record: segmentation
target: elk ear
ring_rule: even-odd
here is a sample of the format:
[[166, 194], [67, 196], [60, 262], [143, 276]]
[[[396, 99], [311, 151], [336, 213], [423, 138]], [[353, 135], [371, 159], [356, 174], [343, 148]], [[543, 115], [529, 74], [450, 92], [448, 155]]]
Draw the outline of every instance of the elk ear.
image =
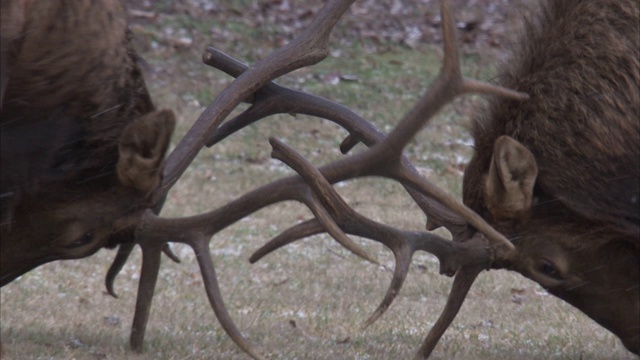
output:
[[502, 136], [495, 141], [493, 154], [488, 175], [485, 184], [486, 196], [489, 210], [495, 219], [506, 219], [525, 220], [532, 204], [533, 192], [538, 170], [534, 156], [525, 146], [508, 136]]
[[125, 127], [119, 142], [119, 157], [117, 167], [118, 178], [123, 185], [135, 188], [146, 193], [156, 188], [160, 183], [164, 157], [170, 141], [175, 125], [175, 117], [171, 109], [152, 112], [141, 116]]

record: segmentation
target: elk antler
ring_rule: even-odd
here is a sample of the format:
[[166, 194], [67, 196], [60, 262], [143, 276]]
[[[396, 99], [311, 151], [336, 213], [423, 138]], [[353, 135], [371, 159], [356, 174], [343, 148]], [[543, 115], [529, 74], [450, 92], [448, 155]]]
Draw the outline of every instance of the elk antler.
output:
[[[338, 20], [354, 0], [334, 0], [328, 2], [319, 12], [308, 28], [292, 41], [257, 63], [253, 68], [244, 73], [226, 88], [202, 114], [168, 158], [163, 173], [163, 183], [155, 195], [156, 202], [160, 203], [170, 189], [175, 184], [205, 143], [207, 135], [213, 132], [237, 105], [271, 80], [298, 68], [314, 64], [325, 58], [327, 54], [328, 39], [331, 31]], [[143, 249], [143, 264], [131, 337], [131, 346], [137, 350], [142, 350], [144, 334], [159, 269], [159, 245], [175, 239], [158, 238], [155, 242], [141, 233], [139, 225], [136, 240]], [[222, 326], [241, 348], [256, 358], [261, 358], [244, 340], [226, 312], [219, 293], [215, 296], [211, 292], [218, 288], [215, 276], [204, 275], [204, 270], [209, 269], [213, 273], [213, 266], [210, 257], [205, 257], [200, 263], [204, 278], [209, 280], [205, 284], [210, 301]], [[352, 242], [351, 249], [360, 253], [356, 246]], [[196, 241], [192, 246], [201, 246], [200, 241]]]
[[[135, 241], [143, 248], [143, 262], [131, 339], [133, 349], [141, 349], [159, 268], [161, 253], [169, 241], [189, 244], [196, 253], [210, 303], [223, 328], [240, 347], [255, 358], [262, 358], [240, 334], [225, 308], [218, 286], [212, 259], [208, 251], [208, 242], [214, 234], [240, 219], [270, 204], [291, 200], [302, 202], [311, 210], [315, 218], [296, 225], [285, 231], [261, 248], [249, 260], [253, 262], [270, 252], [293, 241], [315, 234], [325, 232], [356, 254], [371, 261], [376, 261], [350, 239], [348, 233], [381, 242], [392, 250], [397, 264], [391, 284], [381, 304], [367, 321], [367, 325], [379, 318], [395, 298], [407, 274], [413, 253], [419, 249], [438, 256], [441, 274], [456, 275], [446, 307], [416, 357], [426, 357], [455, 316], [476, 276], [494, 261], [510, 259], [516, 251], [509, 241], [483, 221], [481, 217], [422, 177], [402, 154], [403, 149], [436, 112], [458, 95], [473, 92], [524, 99], [526, 95], [488, 84], [463, 78], [460, 71], [453, 24], [446, 1], [442, 2], [445, 59], [441, 73], [413, 109], [405, 115], [398, 126], [386, 137], [372, 125], [344, 107], [331, 101], [282, 87], [270, 82], [275, 78], [295, 69], [318, 62], [326, 56], [327, 39], [332, 28], [353, 0], [334, 0], [327, 3], [308, 28], [290, 43], [248, 69], [219, 51], [209, 48], [204, 58], [205, 62], [237, 77], [207, 108], [167, 160], [162, 187], [153, 196], [160, 202], [204, 145], [212, 146], [240, 128], [269, 115], [286, 112], [303, 113], [331, 120], [345, 128], [349, 134], [340, 147], [345, 153], [358, 142], [363, 142], [369, 149], [317, 168], [289, 147], [274, 139], [270, 139], [273, 149], [272, 156], [291, 166], [299, 175], [279, 180], [247, 193], [238, 199], [210, 212], [181, 219], [161, 218], [150, 210], [143, 215], [135, 231]], [[330, 184], [363, 176], [383, 176], [400, 182], [427, 215], [429, 230], [441, 225], [452, 231], [454, 242], [423, 231], [405, 231], [372, 221], [349, 207]], [[223, 121], [242, 100], [252, 102], [251, 107], [235, 118], [221, 125]], [[467, 223], [478, 231], [472, 238], [467, 233]], [[114, 274], [106, 280], [112, 284]]]
[[[447, 1], [441, 1], [441, 10], [443, 22], [444, 55], [444, 65], [439, 75], [423, 97], [389, 135], [386, 139], [364, 152], [337, 162], [343, 168], [348, 168], [354, 176], [361, 176], [366, 174], [390, 177], [424, 192], [457, 212], [461, 216], [488, 238], [492, 253], [485, 259], [489, 264], [494, 260], [506, 260], [515, 256], [515, 249], [512, 244], [488, 225], [480, 227], [476, 223], [484, 223], [479, 216], [462, 205], [458, 205], [438, 189], [430, 187], [425, 181], [401, 166], [402, 162], [401, 153], [405, 146], [434, 114], [454, 97], [463, 93], [476, 92], [510, 97], [516, 99], [525, 99], [527, 95], [477, 81], [464, 78], [461, 74], [455, 42], [453, 23]], [[459, 262], [448, 269], [456, 269], [456, 278], [445, 308], [436, 324], [429, 333], [415, 359], [428, 357], [440, 338], [459, 310], [474, 280], [483, 268], [482, 262], [470, 262], [466, 264]], [[286, 149], [272, 141], [277, 157], [285, 161], [301, 175], [317, 193], [323, 195], [329, 209], [341, 209], [333, 216], [342, 219], [344, 214], [352, 214], [346, 224], [340, 223], [346, 229], [353, 225], [349, 220], [355, 220], [356, 229], [365, 229], [373, 227], [364, 221], [359, 221], [326, 181], [321, 181], [322, 174], [313, 171], [310, 164], [305, 162], [290, 149], [279, 156], [278, 149]], [[371, 323], [384, 311], [385, 307], [380, 307], [366, 323]], [[441, 271], [447, 260], [437, 255], [441, 264]], [[393, 284], [386, 296], [393, 299]], [[408, 266], [403, 263], [403, 273], [408, 272]], [[457, 261], [469, 259], [465, 257], [455, 257]], [[394, 251], [399, 267], [398, 254]], [[349, 143], [353, 143], [353, 139], [349, 139]], [[411, 241], [405, 240], [405, 245]]]

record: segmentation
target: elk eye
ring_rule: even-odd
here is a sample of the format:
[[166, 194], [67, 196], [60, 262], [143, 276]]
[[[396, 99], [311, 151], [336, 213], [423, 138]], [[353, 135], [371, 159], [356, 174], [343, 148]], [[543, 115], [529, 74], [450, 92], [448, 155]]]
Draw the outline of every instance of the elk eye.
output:
[[93, 240], [94, 236], [93, 232], [87, 232], [75, 241], [72, 243], [64, 247], [70, 248], [74, 248], [82, 246], [89, 244]]
[[562, 277], [559, 272], [554, 265], [550, 262], [546, 260], [543, 260], [540, 265], [539, 268], [540, 271], [547, 276], [557, 279], [562, 279]]

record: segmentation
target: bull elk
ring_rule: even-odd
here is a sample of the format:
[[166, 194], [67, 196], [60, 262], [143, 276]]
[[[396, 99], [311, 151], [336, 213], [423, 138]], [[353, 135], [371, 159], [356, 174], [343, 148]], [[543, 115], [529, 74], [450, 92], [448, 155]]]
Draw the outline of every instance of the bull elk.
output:
[[486, 114], [474, 120], [472, 131], [475, 142], [475, 153], [465, 172], [463, 196], [465, 204], [485, 218], [515, 245], [517, 256], [506, 262], [494, 262], [493, 267], [514, 270], [540, 284], [551, 293], [576, 307], [620, 338], [626, 348], [638, 354], [640, 350], [640, 74], [639, 2], [635, 1], [604, 1], [549, 1], [537, 23], [530, 25], [509, 67], [504, 70], [501, 81], [503, 85], [530, 94], [530, 100], [516, 103], [506, 100], [492, 101]]
[[[225, 309], [208, 246], [209, 238], [229, 225], [270, 204], [291, 200], [305, 204], [315, 216], [278, 235], [250, 257], [252, 263], [269, 253], [296, 240], [325, 232], [358, 256], [375, 262], [348, 234], [378, 241], [391, 249], [397, 262], [389, 289], [367, 324], [379, 318], [395, 299], [408, 272], [413, 254], [420, 249], [438, 257], [442, 274], [455, 277], [446, 306], [415, 357], [427, 358], [460, 308], [471, 285], [482, 269], [505, 268], [520, 272], [566, 300], [617, 335], [628, 349], [638, 354], [639, 275], [638, 148], [640, 129], [638, 122], [639, 74], [637, 38], [638, 5], [632, 1], [550, 1], [539, 23], [531, 23], [514, 65], [504, 73], [503, 87], [464, 78], [459, 67], [453, 21], [446, 1], [442, 1], [444, 64], [437, 79], [388, 136], [345, 107], [325, 99], [279, 86], [271, 81], [293, 70], [319, 62], [328, 54], [328, 34], [354, 0], [331, 0], [318, 12], [310, 25], [295, 39], [249, 68], [214, 48], [207, 48], [203, 61], [237, 78], [210, 104], [162, 165], [162, 158], [174, 123], [170, 112], [153, 109], [126, 36], [126, 28], [118, 2], [103, 2], [108, 10], [92, 13], [107, 29], [118, 29], [97, 45], [94, 65], [112, 70], [105, 86], [88, 88], [84, 76], [68, 71], [69, 59], [39, 52], [37, 31], [10, 39], [11, 48], [2, 48], [3, 61], [11, 66], [3, 78], [2, 162], [17, 168], [14, 177], [3, 177], [3, 218], [2, 251], [2, 285], [42, 263], [58, 259], [87, 256], [107, 245], [121, 245], [105, 282], [112, 294], [114, 280], [135, 244], [142, 246], [143, 261], [131, 338], [132, 348], [141, 350], [162, 254], [169, 242], [181, 242], [194, 248], [210, 303], [226, 333], [244, 350], [257, 360], [263, 358], [243, 337]], [[293, 168], [298, 174], [260, 187], [217, 209], [187, 218], [164, 218], [158, 215], [165, 197], [203, 146], [211, 146], [244, 127], [269, 115], [295, 112], [331, 120], [349, 131], [340, 148], [346, 155], [359, 141], [370, 148], [317, 168], [288, 146], [272, 137], [273, 156]], [[434, 115], [456, 96], [468, 93], [492, 95], [489, 115], [472, 122], [477, 151], [464, 175], [464, 205], [421, 177], [401, 152]], [[407, 231], [371, 221], [348, 206], [331, 184], [363, 176], [385, 177], [400, 182], [428, 217], [427, 230], [443, 226], [452, 233], [452, 241], [426, 231]], [[63, 125], [61, 134], [24, 150], [13, 140], [48, 131], [51, 122]], [[27, 16], [21, 28], [33, 26], [42, 31], [50, 26], [30, 23], [39, 9], [64, 3], [35, 2], [29, 8], [12, 4], [10, 10]], [[55, 185], [68, 192], [96, 166], [107, 170], [72, 197], [62, 191], [42, 193]], [[69, 91], [49, 95], [42, 85], [69, 75]], [[43, 57], [65, 66], [41, 69], [21, 68], [27, 64], [42, 64]], [[235, 118], [223, 122], [243, 100], [252, 105]], [[20, 184], [26, 173], [36, 173], [38, 183]], [[115, 194], [128, 194], [127, 202], [118, 202]], [[23, 161], [13, 163], [6, 150]], [[92, 115], [109, 117], [104, 121], [94, 121]], [[65, 29], [60, 27], [60, 41], [64, 42]], [[87, 40], [95, 36], [87, 29]]]

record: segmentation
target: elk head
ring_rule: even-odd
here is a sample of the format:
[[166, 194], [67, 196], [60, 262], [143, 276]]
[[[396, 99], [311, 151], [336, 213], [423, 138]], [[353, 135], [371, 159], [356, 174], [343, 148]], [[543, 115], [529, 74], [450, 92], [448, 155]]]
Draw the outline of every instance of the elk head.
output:
[[[552, 1], [545, 7], [538, 23], [531, 23], [511, 63], [503, 72], [502, 84], [532, 94], [528, 102], [516, 103], [494, 98], [487, 114], [473, 122], [475, 153], [464, 174], [464, 203], [486, 219], [515, 245], [518, 254], [506, 263], [494, 263], [493, 267], [514, 270], [537, 282], [551, 293], [573, 305], [618, 336], [630, 351], [640, 353], [640, 178], [640, 123], [636, 115], [640, 113], [640, 66], [637, 39], [638, 7], [635, 1], [606, 1], [598, 2]], [[568, 44], [561, 49], [552, 44]]]
[[[155, 111], [140, 117], [125, 128], [118, 143], [116, 164], [112, 164], [103, 184], [97, 184], [79, 189], [60, 189], [60, 193], [47, 193], [23, 194], [17, 206], [13, 209], [11, 222], [3, 225], [2, 246], [0, 257], [2, 264], [1, 284], [4, 285], [26, 272], [46, 262], [63, 259], [74, 259], [89, 256], [105, 246], [114, 246], [122, 242], [132, 241], [132, 226], [141, 215], [142, 210], [153, 207], [148, 195], [160, 184], [164, 155], [174, 126], [174, 119], [172, 111]], [[69, 187], [77, 187], [72, 182]], [[43, 184], [41, 188], [47, 188], [47, 184]]]
[[2, 96], [1, 103], [2, 191], [1, 286], [41, 264], [55, 260], [87, 257], [103, 247], [133, 241], [132, 226], [143, 210], [155, 206], [150, 195], [160, 184], [164, 158], [174, 126], [174, 114], [169, 110], [156, 111], [150, 100], [128, 37], [125, 11], [119, 0], [96, 3], [89, 1], [50, 1], [44, 2], [8, 1], [2, 3]]
[[[477, 172], [481, 156], [474, 156], [465, 174], [464, 198], [467, 205], [483, 214], [496, 229], [506, 235], [516, 247], [518, 253], [511, 261], [493, 264], [494, 268], [504, 268], [515, 271], [535, 281], [554, 295], [568, 302], [617, 335], [629, 350], [638, 353], [638, 334], [640, 310], [638, 283], [640, 279], [640, 263], [637, 234], [627, 233], [597, 219], [588, 219], [579, 215], [561, 200], [543, 193], [544, 175], [538, 176], [538, 167], [534, 156], [524, 145], [503, 134], [495, 142], [490, 163], [482, 177]], [[479, 203], [477, 186], [484, 187]]]

